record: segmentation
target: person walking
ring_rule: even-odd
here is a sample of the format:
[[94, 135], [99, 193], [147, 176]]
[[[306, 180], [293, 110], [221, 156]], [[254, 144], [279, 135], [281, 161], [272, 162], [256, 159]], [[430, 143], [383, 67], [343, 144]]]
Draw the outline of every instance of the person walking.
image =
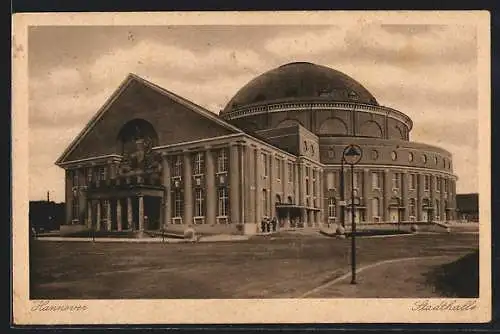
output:
[[272, 225], [272, 231], [275, 232], [277, 231], [277, 218], [275, 217], [274, 216], [271, 223]]

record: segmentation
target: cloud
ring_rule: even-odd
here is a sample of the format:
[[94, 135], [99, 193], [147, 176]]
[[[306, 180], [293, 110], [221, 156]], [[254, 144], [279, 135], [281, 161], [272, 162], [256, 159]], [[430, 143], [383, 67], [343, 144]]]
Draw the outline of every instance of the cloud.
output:
[[[413, 26], [391, 26], [358, 22], [348, 26], [278, 27], [269, 30], [249, 29], [206, 29], [202, 32], [195, 28], [167, 30], [156, 27], [150, 31], [145, 27], [135, 41], [128, 40], [126, 33], [111, 32], [106, 36], [105, 30], [83, 29], [65, 31], [59, 43], [51, 42], [51, 53], [46, 52], [46, 46], [41, 42], [44, 31], [39, 32], [38, 50], [44, 54], [42, 58], [30, 53], [29, 111], [30, 121], [30, 198], [45, 197], [46, 190], [54, 189], [62, 201], [64, 192], [63, 171], [52, 164], [72, 140], [130, 72], [134, 73], [217, 113], [242, 86], [259, 74], [285, 63], [295, 61], [307, 61], [328, 66], [348, 74], [368, 89], [381, 104], [400, 110], [411, 117], [415, 124], [411, 136], [412, 140], [441, 146], [454, 154], [455, 171], [460, 177], [458, 191], [477, 191], [477, 112], [476, 31], [468, 26], [421, 25]], [[100, 30], [106, 37], [96, 41], [90, 36]], [[74, 38], [85, 41], [85, 48], [81, 48]], [[77, 47], [83, 54], [71, 53]], [[52, 54], [58, 55], [58, 62], [54, 62]]]

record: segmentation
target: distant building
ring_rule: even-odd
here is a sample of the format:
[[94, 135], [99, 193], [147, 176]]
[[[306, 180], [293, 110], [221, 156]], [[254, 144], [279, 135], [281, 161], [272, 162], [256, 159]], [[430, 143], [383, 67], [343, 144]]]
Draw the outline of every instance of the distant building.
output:
[[29, 217], [30, 227], [32, 227], [39, 231], [45, 230], [46, 231], [59, 229], [60, 225], [64, 223], [65, 219], [65, 207], [64, 203], [56, 203], [52, 201], [29, 201]]
[[478, 193], [469, 193], [467, 194], [457, 194], [456, 196], [457, 210], [460, 220], [464, 220], [474, 222], [479, 222], [479, 197]]
[[350, 222], [352, 209], [344, 205], [351, 193], [351, 173], [349, 167], [344, 169], [345, 187], [341, 187], [342, 153], [347, 144], [358, 144], [363, 150], [361, 161], [355, 167], [353, 176], [354, 186], [359, 202], [354, 212], [357, 223], [413, 221], [449, 221], [455, 218], [455, 182], [451, 153], [439, 147], [409, 141], [414, 122], [403, 112], [380, 105], [372, 94], [354, 79], [331, 68], [309, 63], [300, 62], [283, 65], [260, 75], [241, 88], [218, 115], [138, 76], [130, 74], [55, 163], [65, 170], [66, 200], [66, 216], [64, 223], [106, 230], [155, 230], [165, 227], [195, 225], [196, 230], [255, 233], [259, 222], [265, 217], [277, 217], [282, 228], [317, 228], [323, 224], [340, 223], [345, 212], [345, 222]]

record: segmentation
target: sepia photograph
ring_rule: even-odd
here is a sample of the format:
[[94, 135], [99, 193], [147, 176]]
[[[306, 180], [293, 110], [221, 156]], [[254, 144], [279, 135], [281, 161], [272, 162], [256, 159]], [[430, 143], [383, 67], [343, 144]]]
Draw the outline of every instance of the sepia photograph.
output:
[[65, 13], [22, 15], [13, 18], [13, 173], [14, 318], [23, 323], [151, 323], [442, 322], [485, 322], [491, 318], [489, 121], [490, 116], [489, 73], [489, 16], [487, 12], [403, 12], [123, 13]]

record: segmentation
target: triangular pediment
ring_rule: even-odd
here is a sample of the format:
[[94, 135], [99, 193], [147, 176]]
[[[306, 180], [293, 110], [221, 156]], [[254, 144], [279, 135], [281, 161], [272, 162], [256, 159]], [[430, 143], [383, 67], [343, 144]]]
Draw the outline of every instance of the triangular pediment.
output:
[[115, 91], [67, 148], [56, 162], [57, 166], [66, 162], [93, 158], [95, 157], [121, 154], [121, 147], [118, 138], [121, 129], [130, 121], [139, 119], [150, 123], [154, 128], [158, 136], [158, 145], [162, 146], [228, 135], [243, 131], [219, 118], [217, 115], [202, 107], [146, 80], [130, 73]]

